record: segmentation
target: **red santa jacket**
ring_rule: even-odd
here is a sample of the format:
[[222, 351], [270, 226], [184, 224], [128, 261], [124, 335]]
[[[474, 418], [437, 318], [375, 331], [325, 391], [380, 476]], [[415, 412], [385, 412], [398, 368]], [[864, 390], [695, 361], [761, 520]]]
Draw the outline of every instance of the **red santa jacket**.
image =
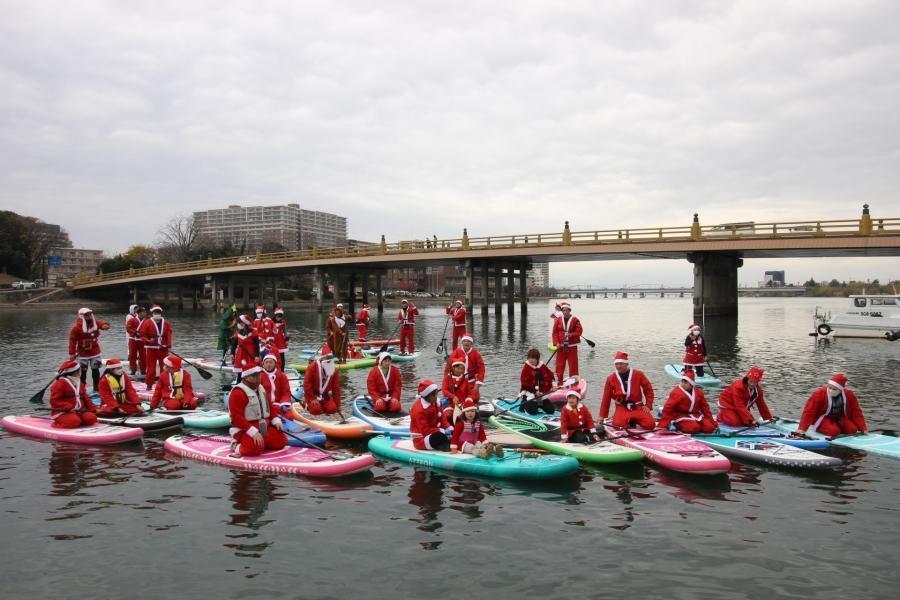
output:
[[520, 376], [520, 390], [531, 392], [537, 396], [541, 396], [549, 392], [552, 388], [555, 376], [551, 370], [543, 362], [539, 362], [537, 366], [532, 366], [527, 360], [522, 369]]
[[397, 322], [402, 323], [403, 326], [414, 326], [416, 316], [419, 315], [419, 311], [414, 305], [410, 305], [405, 312], [402, 307], [398, 313]]
[[129, 313], [125, 319], [126, 340], [135, 340], [139, 341], [140, 339], [137, 332], [142, 321], [137, 315]]
[[283, 318], [281, 321], [273, 320], [272, 332], [275, 348], [279, 350], [286, 350], [288, 347], [288, 340], [289, 336], [287, 332], [287, 323]]
[[395, 398], [399, 400], [402, 386], [400, 369], [395, 366], [391, 365], [386, 376], [378, 365], [370, 371], [367, 378], [367, 388], [368, 394], [373, 400]]
[[[617, 371], [608, 376], [604, 386], [598, 418], [602, 421], [608, 417], [611, 403], [622, 404], [632, 403], [637, 406], [645, 406], [648, 410], [652, 409], [654, 398], [654, 391], [648, 379], [642, 371], [630, 368], [624, 380]], [[625, 392], [626, 386], [629, 391]]]
[[432, 403], [423, 398], [419, 398], [414, 404], [410, 411], [410, 430], [413, 443], [416, 448], [422, 450], [426, 450], [425, 438], [433, 433], [440, 431], [441, 416], [437, 403]]
[[118, 408], [121, 405], [127, 404], [139, 406], [140, 400], [128, 375], [124, 373], [118, 379], [110, 373], [106, 373], [100, 379], [97, 389], [101, 403], [101, 408], [111, 410]]
[[307, 369], [304, 376], [304, 397], [307, 402], [321, 398], [323, 400], [333, 399], [336, 404], [340, 407], [340, 386], [338, 373], [336, 369], [330, 377], [326, 376], [319, 360], [315, 360]]
[[468, 442], [473, 444], [479, 441], [485, 443], [487, 439], [483, 424], [477, 418], [474, 422], [469, 422], [464, 418], [459, 418], [455, 423], [451, 439], [451, 451], [455, 451], [461, 448], [464, 442]]
[[466, 327], [466, 310], [464, 306], [459, 307], [449, 306], [446, 310], [446, 314], [450, 315], [454, 327]]
[[813, 391], [805, 405], [800, 420], [799, 431], [807, 431], [810, 427], [814, 432], [826, 416], [838, 417], [845, 416], [851, 420], [858, 429], [868, 431], [866, 423], [857, 398], [851, 390], [847, 389], [843, 391], [844, 402], [843, 400], [842, 407], [838, 408], [828, 392], [827, 385]]
[[267, 343], [274, 339], [274, 321], [268, 317], [265, 317], [253, 320], [252, 326], [257, 335], [260, 339], [262, 343]]
[[462, 375], [458, 377], [454, 377], [451, 373], [445, 373], [442, 383], [442, 396], [449, 399], [457, 401], [460, 403], [464, 402], [466, 398], [469, 398], [474, 390], [474, 384], [468, 380]]
[[248, 329], [243, 333], [236, 329], [233, 337], [236, 342], [236, 348], [234, 360], [234, 367], [247, 366], [243, 363], [250, 364], [254, 363], [260, 352], [260, 340], [255, 330]]
[[583, 330], [582, 326], [578, 318], [572, 315], [567, 322], [564, 317], [558, 317], [554, 322], [552, 337], [554, 346], [559, 346], [566, 342], [570, 346], [577, 345], [580, 343]]
[[[151, 402], [151, 409], [155, 409], [164, 401], [175, 398], [183, 402], [189, 402], [195, 398], [192, 386], [192, 381], [191, 374], [187, 371], [183, 369], [175, 373], [171, 373], [163, 369], [155, 386]], [[179, 376], [181, 379], [181, 386], [174, 385]], [[181, 396], [179, 399], [179, 392]]]
[[79, 317], [70, 331], [69, 338], [69, 355], [73, 355], [78, 358], [85, 359], [96, 358], [100, 356], [101, 350], [98, 341], [101, 330], [106, 330], [110, 327], [109, 323], [93, 318], [90, 323], [86, 322], [83, 318]]
[[571, 434], [577, 431], [584, 431], [593, 432], [595, 425], [588, 408], [579, 402], [574, 410], [569, 404], [563, 406], [560, 417], [561, 439], [567, 441]]
[[158, 322], [152, 318], [146, 318], [141, 324], [138, 330], [140, 336], [147, 349], [168, 348], [172, 348], [173, 336], [173, 331], [169, 322], [163, 318]]
[[733, 381], [733, 383], [721, 392], [718, 399], [719, 408], [732, 409], [738, 413], [742, 422], [746, 425], [753, 425], [756, 421], [750, 410], [755, 404], [764, 420], [769, 420], [773, 418], [764, 399], [764, 390], [757, 385], [757, 396], [753, 398], [748, 387], [742, 378]]
[[276, 367], [271, 373], [264, 369], [260, 374], [260, 381], [268, 396], [274, 404], [279, 405], [282, 403], [286, 403], [290, 404], [292, 401], [290, 385], [287, 375]]
[[486, 372], [485, 365], [483, 358], [479, 351], [473, 347], [467, 354], [462, 346], [458, 346], [449, 356], [445, 368], [445, 372], [449, 371], [454, 362], [463, 362], [465, 366], [464, 374], [469, 381], [474, 384], [483, 384], [485, 379]]
[[235, 439], [240, 440], [243, 435], [253, 436], [260, 431], [260, 422], [265, 420], [267, 425], [274, 425], [280, 422], [280, 407], [271, 401], [263, 386], [259, 385], [255, 390], [243, 383], [234, 387], [229, 394], [228, 404], [231, 421], [229, 432]]
[[702, 335], [695, 338], [689, 335], [685, 339], [684, 343], [686, 351], [682, 362], [684, 365], [695, 366], [703, 365], [706, 359], [707, 353], [705, 342]]
[[677, 384], [671, 391], [663, 408], [662, 416], [658, 423], [658, 428], [667, 429], [670, 423], [677, 423], [684, 420], [691, 420], [700, 421], [704, 417], [712, 419], [712, 412], [700, 387], [694, 387], [690, 393]]
[[66, 412], [76, 411], [83, 412], [93, 412], [93, 405], [87, 395], [84, 386], [79, 381], [77, 385], [72, 383], [67, 377], [60, 377], [50, 386], [50, 398], [51, 416], [55, 416]]
[[355, 321], [359, 324], [367, 325], [369, 323], [370, 319], [369, 309], [363, 307], [358, 313]]

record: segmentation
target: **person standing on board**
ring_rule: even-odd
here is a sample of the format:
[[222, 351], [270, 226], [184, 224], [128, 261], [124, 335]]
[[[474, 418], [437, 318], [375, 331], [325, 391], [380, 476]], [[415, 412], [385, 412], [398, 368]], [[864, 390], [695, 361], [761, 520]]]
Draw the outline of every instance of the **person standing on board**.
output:
[[522, 407], [528, 414], [537, 415], [539, 407], [547, 414], [552, 414], [556, 412], [556, 405], [544, 396], [553, 391], [555, 378], [553, 372], [540, 359], [540, 351], [534, 347], [527, 351], [526, 360], [520, 374], [520, 402]]
[[108, 359], [102, 370], [103, 375], [97, 388], [101, 404], [97, 410], [98, 415], [104, 417], [111, 417], [143, 414], [140, 400], [129, 377], [124, 371], [124, 366], [119, 359]]
[[252, 325], [252, 321], [247, 314], [241, 314], [238, 319], [236, 326], [232, 344], [233, 352], [232, 361], [233, 365], [233, 369], [236, 373], [238, 382], [241, 382], [242, 372], [260, 363], [258, 359], [261, 350], [259, 337]]
[[685, 353], [683, 360], [683, 364], [684, 370], [691, 370], [695, 372], [697, 376], [703, 377], [704, 373], [704, 365], [707, 359], [707, 350], [703, 336], [701, 334], [701, 329], [699, 325], [693, 323], [688, 328], [689, 332], [684, 341]]
[[410, 411], [410, 428], [411, 436], [414, 447], [420, 450], [436, 450], [446, 452], [450, 450], [450, 441], [441, 429], [441, 416], [438, 401], [439, 386], [432, 381], [425, 379], [418, 384], [418, 392], [415, 402]]
[[288, 351], [288, 344], [290, 337], [287, 331], [287, 324], [284, 318], [284, 310], [279, 306], [275, 306], [274, 311], [273, 327], [272, 334], [275, 348], [279, 354], [279, 369], [284, 372], [286, 361], [286, 354]]
[[701, 389], [695, 385], [695, 376], [693, 371], [687, 370], [681, 375], [681, 382], [671, 391], [662, 411], [662, 416], [658, 424], [659, 429], [667, 429], [671, 423], [677, 430], [685, 434], [710, 433], [714, 432], [717, 426], [708, 403]]
[[465, 375], [471, 386], [471, 397], [477, 403], [480, 399], [480, 388], [484, 383], [486, 372], [485, 364], [482, 356], [478, 350], [474, 348], [474, 341], [471, 333], [466, 333], [460, 337], [461, 345], [450, 354], [448, 361], [448, 366], [457, 361], [463, 362], [465, 366]]
[[233, 454], [240, 456], [256, 456], [267, 450], [282, 450], [287, 444], [287, 437], [283, 432], [283, 424], [280, 415], [280, 407], [271, 401], [265, 389], [260, 383], [262, 368], [258, 365], [253, 365], [241, 372], [241, 381], [230, 392], [228, 405], [231, 418], [229, 433], [233, 439]]
[[332, 310], [326, 323], [326, 337], [330, 352], [334, 355], [339, 363], [345, 363], [349, 347], [349, 331], [348, 316], [344, 313], [343, 304], [338, 303]]
[[260, 375], [261, 384], [265, 389], [270, 400], [277, 405], [292, 403], [290, 384], [287, 375], [282, 371], [278, 369], [279, 357], [277, 352], [267, 352], [262, 359], [262, 371]]
[[330, 415], [339, 412], [341, 401], [339, 377], [335, 367], [334, 356], [328, 353], [310, 363], [304, 375], [304, 398], [306, 410], [312, 415], [326, 414]]
[[81, 366], [77, 361], [69, 360], [62, 363], [57, 372], [56, 378], [50, 388], [50, 396], [51, 418], [53, 427], [69, 429], [93, 425], [98, 421], [92, 404], [86, 393], [84, 384], [81, 380]]
[[272, 319], [267, 316], [264, 304], [258, 304], [255, 309], [255, 313], [256, 317], [252, 324], [254, 330], [259, 338], [261, 346], [266, 346], [274, 341], [273, 328], [274, 330], [274, 323]]
[[197, 408], [197, 401], [192, 388], [192, 379], [190, 373], [183, 369], [181, 360], [178, 356], [169, 355], [163, 360], [164, 368], [155, 387], [150, 404], [151, 411], [161, 406], [167, 410], [193, 410]]
[[130, 375], [134, 376], [138, 370], [143, 374], [145, 370], [143, 352], [143, 348], [138, 335], [138, 329], [142, 321], [146, 314], [143, 307], [133, 303], [129, 308], [129, 312], [126, 316], [125, 323], [126, 340], [128, 352], [128, 358]]
[[139, 327], [138, 332], [144, 344], [147, 367], [145, 382], [148, 390], [150, 390], [157, 378], [157, 368], [161, 372], [163, 368], [163, 361], [172, 345], [173, 341], [173, 331], [170, 323], [163, 318], [163, 309], [157, 305], [151, 305], [151, 318], [144, 320]]
[[459, 339], [466, 333], [467, 317], [466, 310], [462, 299], [457, 299], [453, 305], [447, 307], [446, 313], [451, 319], [453, 323], [452, 332], [452, 351], [458, 347]]
[[69, 334], [69, 342], [68, 346], [69, 360], [77, 360], [83, 369], [80, 376], [82, 384], [86, 383], [87, 370], [90, 370], [92, 375], [92, 383], [95, 389], [100, 381], [101, 351], [98, 340], [100, 335], [100, 331], [109, 329], [111, 324], [95, 318], [92, 309], [84, 307], [78, 310], [78, 317]]
[[611, 423], [616, 428], [638, 427], [649, 430], [653, 429], [656, 425], [652, 412], [654, 392], [649, 380], [642, 371], [630, 367], [628, 354], [623, 352], [617, 352], [614, 361], [615, 371], [607, 377], [604, 387], [598, 418], [601, 423], [605, 421], [609, 413], [611, 402], [615, 402], [615, 409]]
[[400, 354], [404, 355], [415, 353], [415, 342], [414, 338], [415, 330], [415, 319], [419, 312], [416, 306], [412, 305], [405, 299], [401, 301], [401, 307], [397, 319], [400, 324]]
[[773, 417], [764, 399], [764, 392], [759, 383], [764, 374], [763, 370], [756, 367], [751, 367], [743, 378], [737, 379], [720, 393], [718, 401], [718, 412], [716, 416], [718, 423], [736, 427], [745, 426], [754, 426], [758, 423], [750, 411], [755, 405], [764, 421], [770, 421]]
[[844, 374], [835, 374], [824, 386], [814, 390], [805, 404], [796, 433], [803, 436], [809, 428], [828, 437], [843, 434], [868, 434], [868, 428], [856, 395], [846, 387], [847, 379]]
[[595, 425], [589, 410], [581, 402], [582, 398], [580, 393], [575, 390], [568, 390], [566, 398], [566, 404], [561, 411], [560, 424], [561, 442], [580, 443], [600, 442], [602, 438], [594, 431]]
[[578, 348], [583, 330], [579, 319], [571, 314], [571, 305], [567, 302], [561, 303], [562, 316], [557, 318], [554, 323], [552, 343], [557, 347], [556, 363], [556, 375], [558, 384], [565, 380], [564, 374], [568, 365], [569, 377], [578, 377]]
[[387, 412], [394, 413], [400, 413], [402, 408], [400, 397], [402, 388], [401, 374], [399, 369], [392, 364], [391, 354], [387, 352], [382, 352], [378, 355], [377, 364], [369, 373], [367, 379], [367, 391], [375, 411], [381, 413]]
[[358, 341], [364, 344], [367, 340], [368, 324], [371, 318], [369, 313], [370, 307], [368, 303], [364, 303], [362, 309], [357, 314], [355, 322], [358, 334]]

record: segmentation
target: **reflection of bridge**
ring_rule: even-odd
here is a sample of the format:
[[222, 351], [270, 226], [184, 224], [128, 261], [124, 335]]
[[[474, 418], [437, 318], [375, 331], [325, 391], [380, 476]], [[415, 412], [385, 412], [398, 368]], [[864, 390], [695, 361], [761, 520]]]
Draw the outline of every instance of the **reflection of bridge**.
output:
[[[381, 286], [385, 269], [455, 264], [466, 267], [466, 296], [471, 307], [474, 300], [476, 275], [480, 282], [481, 309], [488, 311], [488, 280], [495, 277], [494, 306], [500, 311], [504, 291], [510, 311], [513, 306], [517, 274], [523, 310], [527, 292], [526, 271], [532, 260], [551, 261], [646, 259], [677, 258], [694, 264], [694, 313], [712, 315], [737, 314], [737, 270], [746, 258], [855, 256], [900, 256], [900, 218], [872, 219], [866, 204], [860, 219], [771, 223], [741, 223], [701, 226], [696, 214], [690, 226], [572, 232], [566, 224], [562, 231], [551, 233], [470, 238], [464, 229], [463, 238], [385, 243], [366, 246], [307, 250], [171, 264], [77, 279], [74, 287], [79, 290], [128, 289], [135, 299], [141, 285], [192, 286], [196, 302], [197, 292], [207, 282], [212, 288], [214, 296], [230, 302], [235, 299], [235, 287], [242, 287], [244, 303], [249, 304], [251, 285], [257, 289], [257, 299], [262, 302], [266, 286], [271, 283], [273, 302], [276, 298], [274, 277], [305, 272], [318, 274], [320, 308], [327, 275], [337, 283], [338, 295], [352, 301], [351, 291], [360, 286], [367, 297], [373, 276], [378, 305], [382, 307]], [[178, 292], [178, 303], [182, 303], [183, 291]]]

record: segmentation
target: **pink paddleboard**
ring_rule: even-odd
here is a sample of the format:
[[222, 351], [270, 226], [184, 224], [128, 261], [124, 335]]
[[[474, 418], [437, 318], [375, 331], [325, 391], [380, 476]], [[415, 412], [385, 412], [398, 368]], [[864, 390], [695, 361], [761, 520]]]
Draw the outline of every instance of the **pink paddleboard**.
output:
[[140, 440], [143, 434], [143, 429], [136, 427], [128, 427], [100, 424], [69, 429], [53, 427], [49, 417], [20, 416], [7, 416], [0, 419], [0, 424], [7, 430], [34, 437], [81, 444], [105, 445]]
[[561, 387], [557, 390], [550, 393], [545, 397], [555, 404], [564, 404], [566, 401], [566, 394], [570, 389], [574, 389], [580, 393], [583, 398], [584, 398], [587, 391], [587, 383], [585, 379], [579, 379], [578, 381], [566, 386]]
[[727, 472], [730, 467], [730, 461], [720, 453], [686, 435], [677, 432], [656, 430], [646, 431], [636, 429], [622, 430], [605, 423], [605, 430], [608, 438], [615, 443], [639, 450], [651, 461], [663, 467], [680, 472], [696, 474], [719, 474]]
[[214, 464], [250, 470], [277, 473], [288, 473], [318, 477], [338, 477], [368, 470], [375, 463], [371, 453], [335, 460], [323, 452], [313, 448], [294, 446], [287, 446], [282, 450], [266, 452], [262, 455], [249, 457], [231, 457], [231, 438], [222, 436], [172, 436], [165, 440], [165, 448], [174, 454]]

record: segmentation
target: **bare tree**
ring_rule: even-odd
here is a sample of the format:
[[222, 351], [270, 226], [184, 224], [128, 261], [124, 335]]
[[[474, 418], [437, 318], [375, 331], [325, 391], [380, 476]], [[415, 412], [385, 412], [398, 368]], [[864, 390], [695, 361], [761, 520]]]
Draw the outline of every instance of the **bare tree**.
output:
[[197, 232], [192, 215], [182, 215], [174, 217], [157, 231], [157, 248], [161, 262], [181, 262], [189, 260], [197, 242]]

